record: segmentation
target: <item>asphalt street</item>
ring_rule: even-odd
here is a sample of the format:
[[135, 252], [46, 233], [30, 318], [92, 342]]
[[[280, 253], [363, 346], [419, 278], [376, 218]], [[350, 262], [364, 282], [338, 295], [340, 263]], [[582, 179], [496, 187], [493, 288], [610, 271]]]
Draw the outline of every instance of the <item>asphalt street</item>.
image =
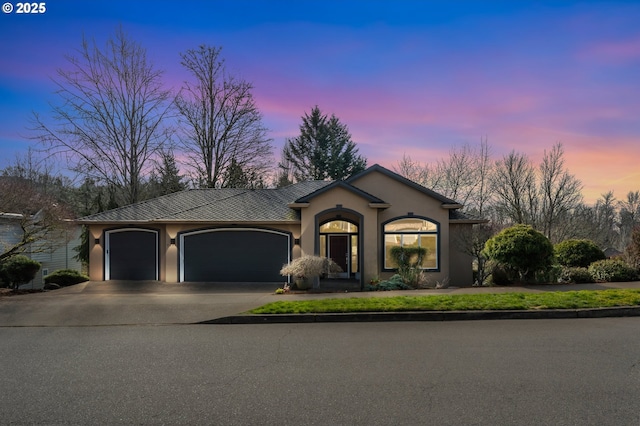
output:
[[640, 332], [640, 317], [560, 320], [244, 325], [154, 325], [74, 327], [0, 327], [0, 388], [0, 425], [28, 424], [109, 425], [114, 424], [277, 425], [640, 425]]

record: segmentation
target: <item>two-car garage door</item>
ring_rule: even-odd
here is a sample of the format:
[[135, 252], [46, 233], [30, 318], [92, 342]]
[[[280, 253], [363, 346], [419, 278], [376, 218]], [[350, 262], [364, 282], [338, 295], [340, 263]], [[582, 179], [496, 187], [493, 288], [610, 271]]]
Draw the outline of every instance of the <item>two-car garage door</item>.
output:
[[269, 230], [248, 228], [246, 229], [211, 229], [182, 234], [180, 238], [180, 281], [253, 282], [274, 282], [283, 280], [279, 273], [280, 268], [289, 261], [290, 245], [290, 236], [286, 233]]
[[[188, 232], [179, 235], [179, 281], [242, 282], [275, 282], [284, 280], [279, 273], [280, 268], [290, 260], [290, 234], [278, 231], [252, 228], [220, 229], [216, 228]], [[105, 232], [105, 280], [157, 280], [159, 268], [159, 234], [157, 230], [137, 228], [125, 228]]]

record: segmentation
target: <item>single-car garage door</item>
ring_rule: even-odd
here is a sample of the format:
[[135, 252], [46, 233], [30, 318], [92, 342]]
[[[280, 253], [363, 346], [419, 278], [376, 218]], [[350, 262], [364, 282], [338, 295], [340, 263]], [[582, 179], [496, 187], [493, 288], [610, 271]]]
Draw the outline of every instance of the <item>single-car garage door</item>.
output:
[[289, 261], [290, 247], [290, 238], [289, 234], [277, 231], [256, 229], [211, 229], [188, 233], [180, 235], [180, 281], [242, 282], [275, 282], [284, 280], [279, 272], [283, 265]]
[[105, 280], [158, 280], [158, 232], [154, 230], [130, 228], [107, 231], [105, 235]]

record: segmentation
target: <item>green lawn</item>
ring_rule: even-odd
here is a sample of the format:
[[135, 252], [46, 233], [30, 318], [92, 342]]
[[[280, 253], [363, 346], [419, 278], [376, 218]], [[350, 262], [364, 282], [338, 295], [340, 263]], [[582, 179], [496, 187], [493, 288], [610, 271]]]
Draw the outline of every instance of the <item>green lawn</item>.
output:
[[559, 292], [523, 293], [471, 294], [452, 295], [408, 296], [359, 298], [340, 298], [304, 301], [281, 301], [270, 303], [250, 311], [251, 314], [331, 313], [360, 312], [440, 311], [491, 310], [526, 310], [590, 308], [640, 305], [640, 290], [618, 289], [609, 290], [590, 290]]

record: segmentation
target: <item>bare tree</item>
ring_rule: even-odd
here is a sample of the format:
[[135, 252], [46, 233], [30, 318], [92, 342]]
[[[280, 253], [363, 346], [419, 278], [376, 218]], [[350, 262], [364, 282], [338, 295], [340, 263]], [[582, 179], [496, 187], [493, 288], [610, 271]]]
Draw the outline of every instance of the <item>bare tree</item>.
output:
[[436, 167], [436, 173], [439, 177], [437, 190], [446, 196], [459, 202], [465, 206], [465, 210], [481, 214], [490, 196], [489, 185], [489, 176], [492, 165], [490, 158], [490, 150], [486, 139], [482, 139], [477, 148], [468, 144], [450, 149], [449, 158], [439, 160]]
[[439, 159], [434, 165], [425, 164], [415, 161], [405, 153], [402, 158], [393, 168], [397, 173], [420, 184], [459, 202], [465, 206], [465, 210], [481, 214], [491, 196], [489, 181], [489, 177], [492, 166], [490, 156], [490, 150], [486, 139], [482, 139], [478, 148], [466, 144], [461, 147], [454, 147], [450, 150], [448, 158]]
[[51, 153], [66, 154], [73, 170], [102, 181], [118, 190], [119, 203], [123, 204], [137, 202], [140, 198], [141, 184], [144, 176], [151, 166], [151, 159], [168, 138], [168, 133], [162, 126], [170, 104], [169, 92], [163, 89], [161, 83], [162, 74], [148, 61], [145, 49], [127, 37], [121, 27], [103, 49], [83, 38], [82, 45], [76, 55], [65, 56], [70, 68], [58, 70], [56, 79], [58, 103], [52, 105], [52, 126], [34, 112], [34, 138], [44, 143]]
[[430, 164], [422, 164], [421, 162], [413, 160], [411, 156], [405, 153], [402, 159], [397, 162], [397, 164], [392, 167], [395, 172], [408, 179], [419, 184], [435, 191], [439, 191], [441, 183], [441, 178]]
[[451, 148], [448, 158], [439, 160], [436, 167], [436, 173], [442, 177], [442, 181], [440, 191], [446, 196], [464, 205], [468, 204], [469, 200], [478, 184], [476, 177], [477, 171], [475, 167], [472, 147], [467, 144], [460, 147], [455, 147]]
[[185, 82], [175, 101], [182, 120], [187, 125], [181, 138], [181, 147], [187, 157], [187, 164], [192, 170], [196, 183], [202, 187], [223, 187], [228, 185], [228, 177], [236, 173], [229, 173], [229, 167], [239, 168], [247, 175], [261, 177], [270, 170], [273, 162], [271, 142], [262, 123], [262, 116], [257, 107], [251, 92], [253, 88], [251, 84], [228, 74], [220, 56], [221, 48], [202, 45], [198, 49], [185, 51], [181, 56], [181, 63], [190, 74], [193, 80]]
[[539, 167], [540, 177], [540, 192], [541, 204], [539, 230], [554, 243], [562, 241], [568, 235], [563, 232], [562, 219], [575, 209], [582, 202], [582, 185], [580, 181], [568, 172], [564, 165], [563, 151], [562, 144], [558, 143], [548, 153], [545, 149], [543, 160]]
[[31, 253], [52, 251], [56, 247], [54, 242], [64, 241], [69, 236], [69, 223], [65, 220], [71, 218], [72, 214], [66, 207], [51, 196], [41, 192], [28, 180], [16, 177], [2, 176], [0, 182], [0, 226], [7, 229], [1, 230], [0, 234], [11, 237], [0, 241], [0, 261], [27, 251]]
[[485, 242], [499, 231], [499, 226], [493, 223], [483, 223], [467, 227], [455, 233], [453, 241], [453, 247], [457, 250], [472, 257], [475, 264], [476, 274], [476, 278], [474, 282], [474, 286], [482, 286], [491, 273], [491, 269], [487, 267], [487, 259], [484, 253]]
[[512, 223], [535, 225], [535, 219], [538, 209], [535, 170], [526, 155], [512, 151], [496, 162], [491, 178], [491, 187], [495, 197], [495, 207], [499, 214]]

